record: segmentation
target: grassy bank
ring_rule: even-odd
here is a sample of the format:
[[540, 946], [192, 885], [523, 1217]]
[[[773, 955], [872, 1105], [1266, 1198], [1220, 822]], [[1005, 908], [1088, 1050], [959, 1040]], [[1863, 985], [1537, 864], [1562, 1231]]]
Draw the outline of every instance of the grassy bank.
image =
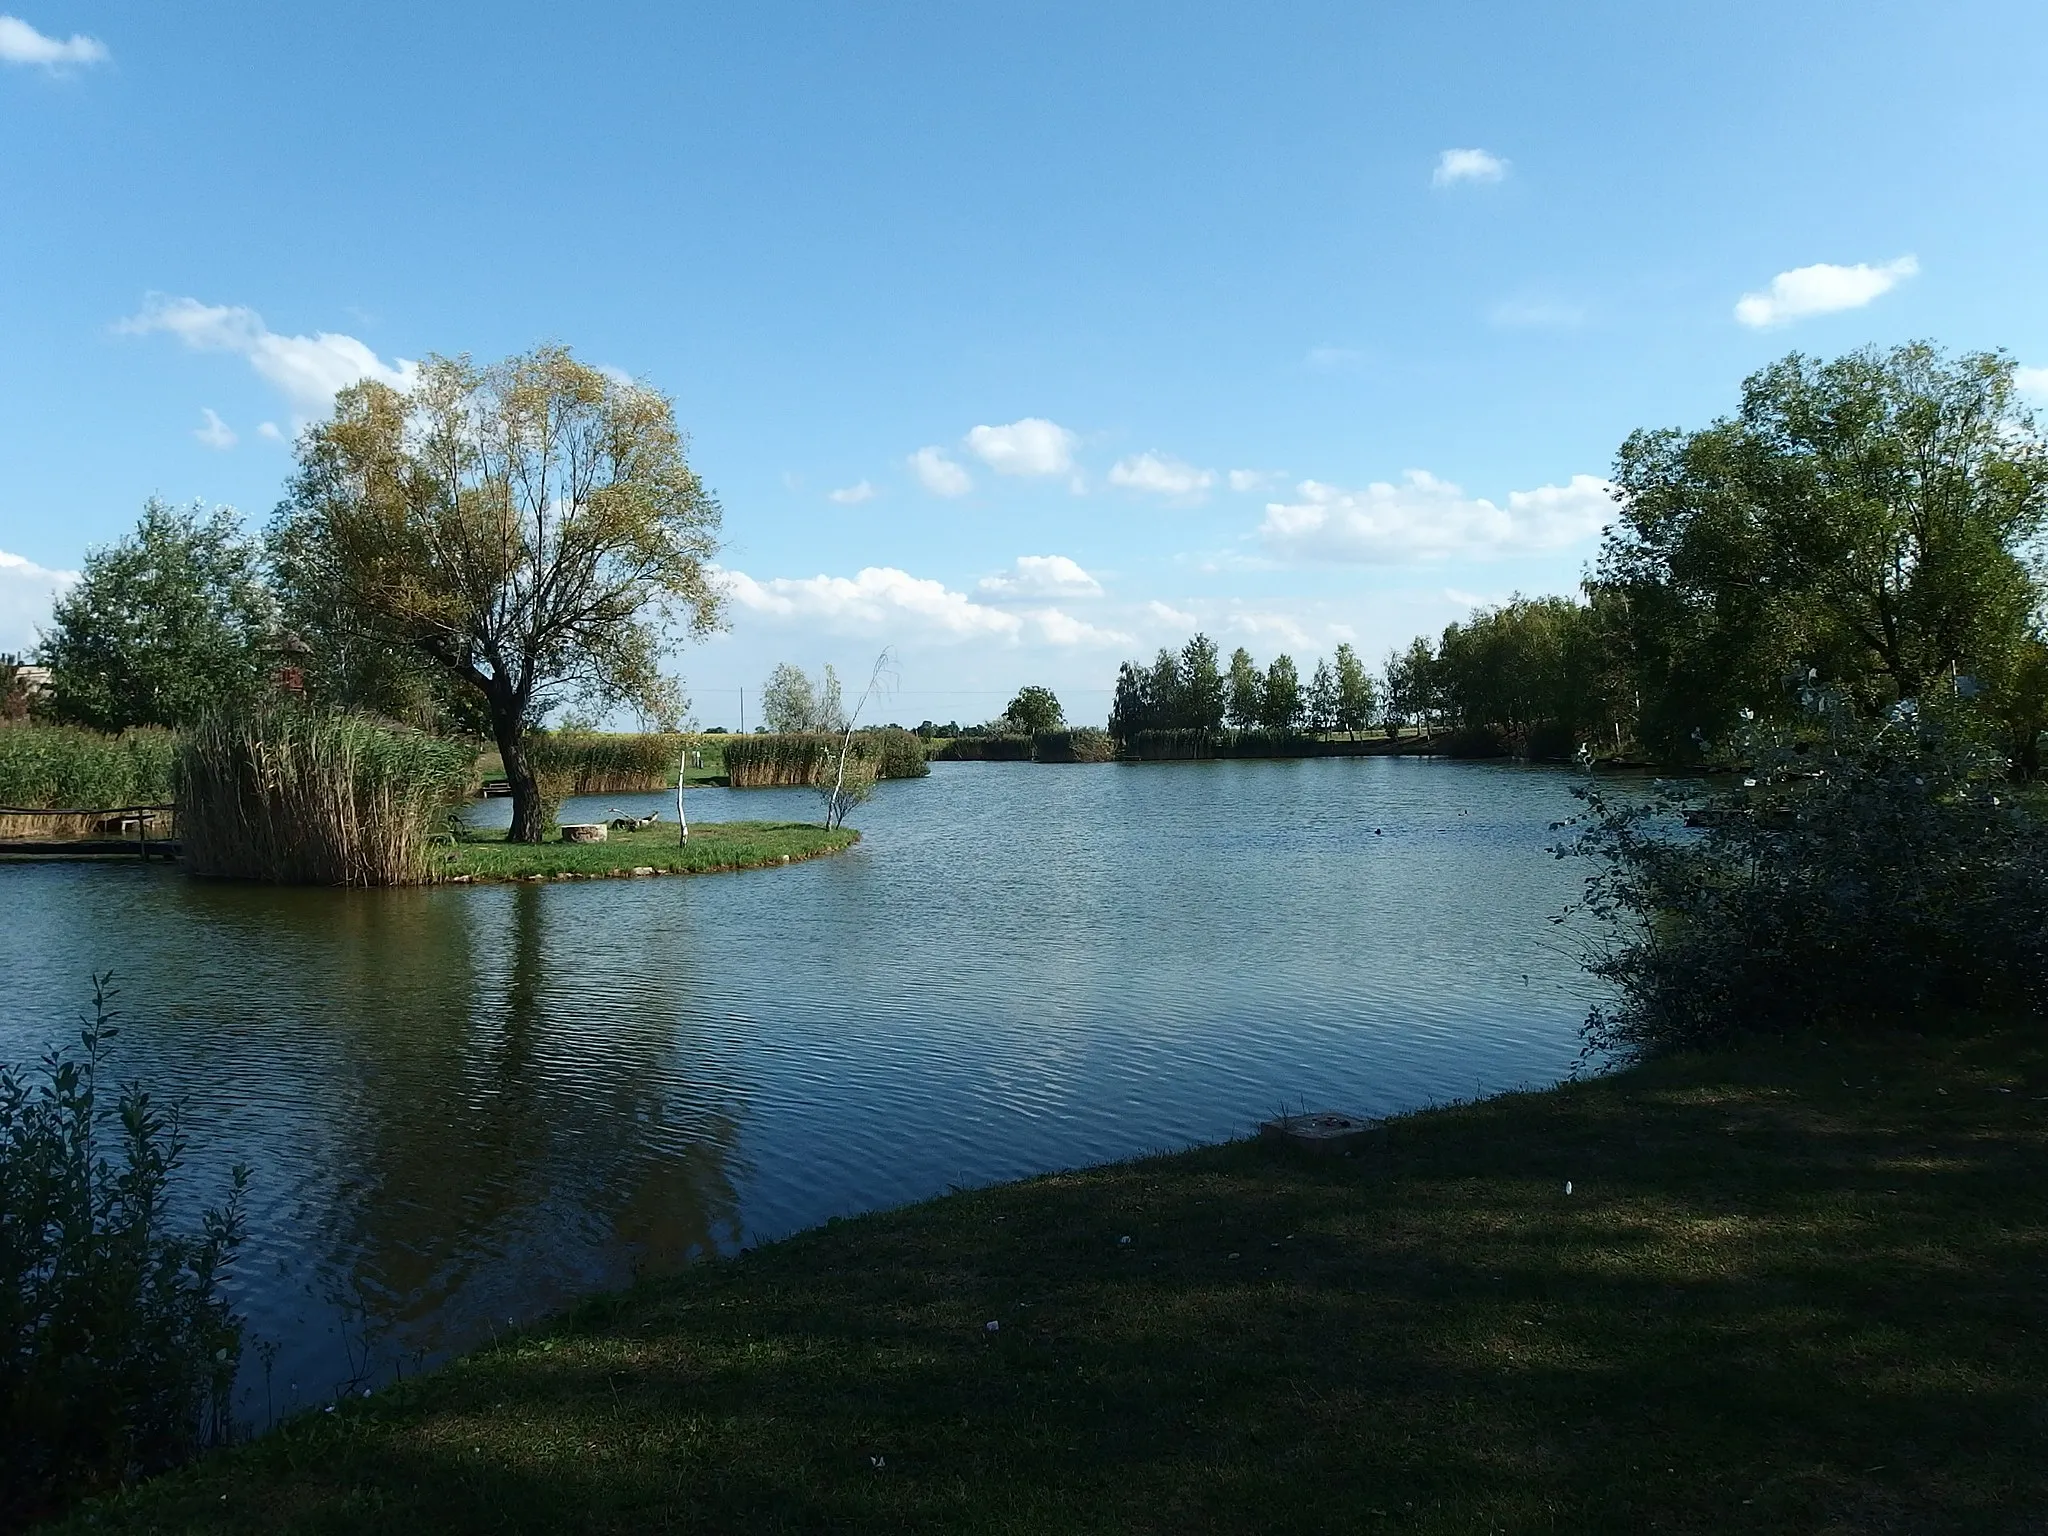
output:
[[812, 1530], [1115, 1531], [2020, 1531], [2048, 1507], [2047, 1049], [2033, 1025], [2023, 1032], [1759, 1046], [1743, 1055], [1679, 1058], [1608, 1079], [1405, 1117], [1354, 1158], [1313, 1162], [1242, 1143], [979, 1191], [830, 1226], [606, 1300], [407, 1385], [288, 1426], [79, 1518], [92, 1531]]
[[693, 825], [689, 842], [680, 844], [675, 823], [659, 823], [633, 830], [613, 830], [602, 844], [571, 844], [555, 841], [534, 845], [506, 843], [502, 832], [484, 834], [442, 850], [439, 879], [466, 878], [480, 881], [530, 878], [598, 878], [642, 872], [674, 874], [743, 869], [793, 862], [842, 850], [858, 840], [858, 833], [844, 829], [830, 831], [811, 823], [739, 822]]

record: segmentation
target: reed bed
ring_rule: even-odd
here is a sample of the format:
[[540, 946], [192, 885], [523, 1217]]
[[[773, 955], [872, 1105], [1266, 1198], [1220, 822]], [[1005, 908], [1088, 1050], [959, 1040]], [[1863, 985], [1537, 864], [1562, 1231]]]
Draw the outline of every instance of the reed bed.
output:
[[[724, 765], [730, 783], [734, 788], [805, 787], [817, 784], [835, 760], [841, 738], [826, 733], [783, 733], [724, 738]], [[895, 726], [856, 732], [851, 756], [874, 765], [878, 779], [925, 777], [930, 770], [923, 744], [914, 734]]]
[[0, 807], [89, 811], [169, 802], [172, 793], [176, 741], [172, 733], [157, 729], [137, 729], [115, 736], [69, 726], [15, 725], [0, 727]]
[[178, 762], [179, 818], [186, 866], [196, 875], [297, 884], [384, 886], [424, 883], [436, 874], [431, 845], [470, 781], [473, 747], [352, 715], [280, 706], [244, 715], [212, 717], [182, 739]]
[[1030, 761], [1032, 756], [1033, 737], [1019, 734], [994, 736], [966, 736], [953, 738], [937, 754], [942, 761]]
[[664, 790], [673, 786], [685, 750], [702, 750], [719, 739], [664, 733], [559, 732], [533, 738], [530, 749], [537, 774], [558, 776], [569, 784], [568, 792], [580, 795]]
[[1112, 761], [1117, 756], [1114, 740], [1103, 730], [1094, 726], [1036, 732], [1032, 739], [1032, 761], [1040, 763], [1100, 763]]

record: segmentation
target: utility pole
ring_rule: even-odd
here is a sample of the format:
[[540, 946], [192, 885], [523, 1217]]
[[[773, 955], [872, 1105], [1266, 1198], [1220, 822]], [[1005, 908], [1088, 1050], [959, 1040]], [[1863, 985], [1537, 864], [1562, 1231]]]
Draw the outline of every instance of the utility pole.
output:
[[739, 694], [739, 732], [742, 736], [746, 735], [744, 696], [744, 688], [742, 687], [737, 690]]

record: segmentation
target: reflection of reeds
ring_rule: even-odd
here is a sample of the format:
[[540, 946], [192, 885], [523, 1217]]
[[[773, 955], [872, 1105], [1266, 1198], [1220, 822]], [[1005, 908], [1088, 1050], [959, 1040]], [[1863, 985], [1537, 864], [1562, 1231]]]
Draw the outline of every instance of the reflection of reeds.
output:
[[[729, 738], [724, 745], [725, 768], [733, 788], [812, 786], [828, 775], [828, 765], [835, 762], [841, 738], [826, 733], [782, 733]], [[855, 733], [851, 756], [865, 763], [873, 763], [878, 779], [924, 777], [930, 770], [922, 744], [914, 734], [894, 726]]]
[[0, 806], [23, 808], [57, 808], [86, 811], [166, 802], [170, 799], [175, 743], [171, 732], [154, 729], [132, 730], [116, 737], [74, 727], [14, 725], [0, 728]]
[[195, 874], [288, 883], [376, 886], [420, 883], [432, 876], [430, 841], [469, 781], [472, 747], [346, 714], [277, 706], [242, 715], [212, 717], [182, 739], [179, 757], [179, 820], [187, 865]]

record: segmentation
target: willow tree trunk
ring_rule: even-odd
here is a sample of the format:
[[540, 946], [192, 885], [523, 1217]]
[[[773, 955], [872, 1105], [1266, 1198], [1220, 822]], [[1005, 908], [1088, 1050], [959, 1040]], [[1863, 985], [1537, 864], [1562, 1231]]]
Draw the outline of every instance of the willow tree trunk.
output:
[[526, 745], [523, 721], [516, 716], [509, 721], [501, 718], [494, 720], [494, 731], [512, 798], [512, 822], [507, 840], [517, 843], [541, 843], [547, 831], [547, 815], [538, 778]]

